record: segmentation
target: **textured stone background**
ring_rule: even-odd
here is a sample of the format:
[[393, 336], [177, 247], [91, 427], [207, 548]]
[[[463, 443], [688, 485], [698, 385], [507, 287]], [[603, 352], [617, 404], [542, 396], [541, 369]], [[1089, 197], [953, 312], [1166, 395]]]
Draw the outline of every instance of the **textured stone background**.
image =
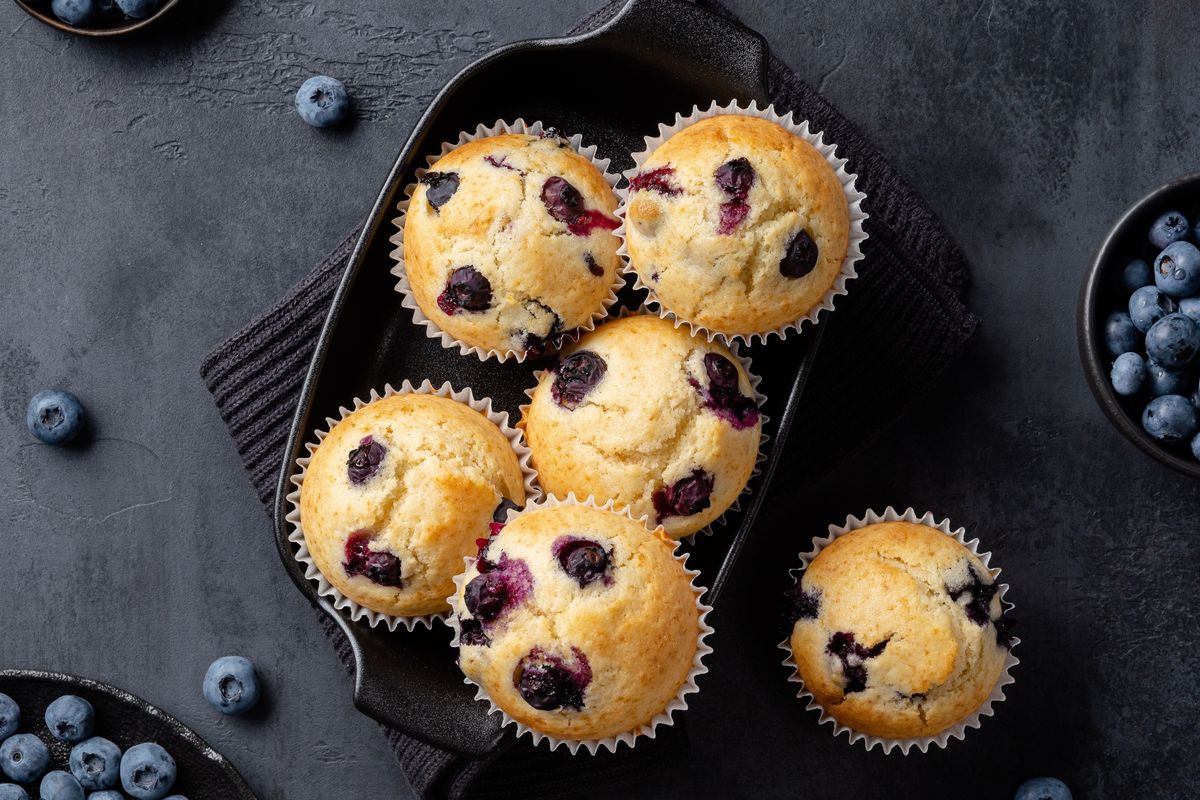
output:
[[[692, 796], [1008, 797], [1022, 777], [1049, 772], [1070, 780], [1079, 797], [1181, 796], [1200, 780], [1194, 749], [1200, 700], [1194, 689], [1198, 612], [1195, 585], [1200, 487], [1141, 455], [1106, 424], [1086, 389], [1075, 351], [1073, 309], [1082, 271], [1104, 232], [1123, 207], [1163, 180], [1195, 169], [1198, 82], [1192, 59], [1165, 43], [1196, 41], [1200, 20], [1179, 4], [1008, 1], [864, 4], [851, 1], [732, 0], [731, 4], [795, 68], [849, 113], [928, 199], [974, 262], [972, 306], [985, 320], [971, 352], [928, 405], [856, 463], [833, 471], [819, 486], [776, 486], [777, 502], [715, 618], [717, 657], [688, 718], [693, 761], [687, 774], [647, 780], [646, 797], [672, 790]], [[231, 758], [263, 798], [407, 796], [402, 775], [374, 725], [349, 705], [350, 683], [279, 564], [266, 521], [196, 372], [202, 355], [294, 282], [366, 212], [404, 138], [428, 99], [459, 67], [496, 44], [563, 31], [595, 5], [595, 0], [387, 2], [189, 0], [178, 22], [135, 41], [90, 42], [53, 32], [0, 0], [0, 561], [0, 664], [70, 670], [126, 687], [180, 716]], [[831, 520], [890, 503], [930, 508], [975, 531], [995, 553], [1018, 605], [1021, 667], [998, 716], [946, 752], [889, 758], [835, 741], [790, 696], [770, 619], [782, 576], [753, 566], [787, 561]], [[66, 385], [79, 393], [98, 422], [99, 441], [82, 454], [31, 445], [22, 423], [28, 395], [46, 385]], [[208, 660], [230, 650], [253, 656], [266, 675], [272, 702], [257, 720], [221, 721], [204, 705], [197, 688]], [[289, 108], [295, 85], [317, 71], [342, 77], [354, 93], [359, 119], [336, 133], [308, 130]]]

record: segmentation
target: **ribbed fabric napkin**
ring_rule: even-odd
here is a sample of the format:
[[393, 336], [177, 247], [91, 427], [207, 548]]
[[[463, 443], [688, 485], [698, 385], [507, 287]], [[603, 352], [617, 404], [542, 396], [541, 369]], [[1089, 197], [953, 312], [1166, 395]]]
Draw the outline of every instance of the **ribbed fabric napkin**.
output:
[[[923, 396], [962, 350], [978, 323], [961, 301], [967, 282], [967, 263], [927, 206], [844, 116], [778, 59], [772, 57], [769, 69], [770, 96], [780, 112], [794, 111], [835, 142], [867, 196], [868, 238], [858, 277], [829, 319], [806, 394], [796, 416], [786, 463], [789, 474], [806, 480], [805, 465], [828, 464], [831, 453], [848, 457]], [[200, 369], [263, 503], [270, 507], [291, 421], [309, 361], [337, 285], [359, 233], [349, 235], [277, 304], [212, 351]], [[386, 728], [385, 732], [419, 797], [553, 797], [580, 785], [613, 789], [650, 771], [681, 769], [687, 764], [687, 736], [679, 722], [663, 736], [613, 754], [575, 757], [522, 743], [505, 748], [488, 762], [462, 759]], [[612, 17], [624, 2], [613, 0], [574, 28], [571, 33], [590, 31]], [[320, 622], [349, 670], [353, 662], [348, 644], [324, 613]], [[887, 393], [868, 393], [852, 390], [866, 380], [889, 386]], [[732, 14], [712, 0], [697, 0], [698, 4], [733, 19]], [[830, 419], [853, 420], [844, 425], [827, 425]]]

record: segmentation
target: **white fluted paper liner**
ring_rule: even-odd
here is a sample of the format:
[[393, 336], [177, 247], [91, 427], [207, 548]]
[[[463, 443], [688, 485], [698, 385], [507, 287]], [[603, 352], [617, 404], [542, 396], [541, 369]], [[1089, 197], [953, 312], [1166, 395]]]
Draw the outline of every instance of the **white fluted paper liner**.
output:
[[[428, 338], [438, 339], [445, 349], [456, 349], [464, 356], [473, 353], [481, 362], [493, 357], [502, 363], [511, 358], [521, 364], [527, 357], [527, 351], [484, 349], [458, 340], [427, 317], [416, 302], [405, 270], [404, 251], [404, 222], [412, 197], [420, 180], [434, 163], [455, 149], [469, 142], [503, 134], [525, 134], [537, 136], [548, 128], [540, 121], [526, 123], [521, 117], [510, 123], [500, 119], [490, 126], [479, 124], [474, 131], [462, 131], [455, 142], [443, 142], [438, 153], [427, 156], [427, 166], [416, 170], [415, 181], [405, 186], [404, 198], [398, 205], [399, 216], [392, 220], [398, 231], [388, 240], [395, 246], [390, 255], [396, 263], [390, 271], [399, 280], [395, 288], [402, 296], [401, 305], [413, 313], [414, 323], [424, 328]], [[620, 176], [609, 172], [610, 159], [598, 157], [596, 145], [583, 145], [580, 133], [566, 137], [574, 151], [588, 159], [602, 174], [605, 180], [615, 192]], [[609, 308], [617, 301], [617, 293], [625, 284], [623, 265], [618, 267], [609, 293], [587, 323], [579, 327], [580, 333], [592, 330], [597, 322], [607, 316]]]
[[509, 424], [507, 412], [494, 410], [489, 397], [476, 398], [470, 388], [455, 391], [448, 381], [435, 388], [428, 378], [416, 387], [406, 378], [398, 390], [386, 383], [382, 392], [372, 389], [367, 399], [354, 398], [351, 409], [341, 405], [338, 418], [326, 417], [324, 428], [314, 430], [313, 439], [304, 444], [308, 455], [297, 459], [291, 481], [296, 488], [286, 496], [291, 509], [285, 518], [292, 528], [287, 539], [296, 545], [294, 556], [305, 568], [305, 577], [316, 583], [319, 596], [331, 598], [335, 608], [348, 614], [351, 620], [357, 622], [364, 620], [372, 627], [383, 624], [393, 632], [402, 624], [409, 631], [419, 624], [430, 628], [435, 619], [445, 620], [449, 612], [407, 617], [387, 614], [370, 609], [347, 597], [329, 582], [317, 567], [308, 550], [302, 527], [300, 500], [304, 479], [313, 454], [335, 425], [352, 413], [378, 400], [398, 394], [423, 394], [448, 398], [467, 405], [497, 426], [509, 441], [517, 455], [522, 474], [527, 503], [540, 498], [542, 493], [536, 482], [536, 472], [530, 462], [531, 452], [525, 444], [522, 432]]
[[[760, 415], [760, 442], [751, 474], [742, 490], [730, 505], [715, 519], [700, 530], [682, 537], [678, 540], [693, 544], [698, 536], [712, 536], [714, 527], [724, 523], [727, 515], [741, 511], [741, 502], [753, 493], [752, 483], [757, 476], [761, 474], [761, 465], [766, 460], [765, 447], [770, 437], [764, 432], [770, 419], [762, 410], [767, 398], [760, 390], [761, 378], [753, 371], [751, 358], [741, 352], [741, 348], [739, 342], [726, 342], [730, 352], [747, 373]], [[534, 372], [534, 384], [523, 391], [530, 402], [523, 404], [519, 408], [521, 419], [517, 426], [523, 430], [533, 396], [545, 375], [551, 369], [539, 369]], [[651, 312], [643, 305], [635, 309], [622, 307], [612, 319], [619, 319]], [[640, 517], [648, 525], [653, 525], [647, 514]]]
[[[968, 729], [980, 727], [982, 718], [993, 715], [993, 705], [1005, 699], [1004, 687], [1014, 682], [1010, 672], [1020, 661], [1011, 653], [1021, 639], [1012, 638], [1001, 675], [988, 698], [969, 716], [955, 725], [933, 736], [890, 739], [868, 735], [843, 725], [827, 713], [804, 686], [790, 646], [791, 630], [778, 647], [788, 654], [782, 663], [792, 671], [788, 681], [801, 685], [797, 697], [809, 699], [806, 709], [820, 711], [819, 724], [832, 723], [834, 738], [847, 732], [850, 745], [862, 741], [868, 751], [879, 745], [886, 754], [897, 748], [906, 756], [913, 747], [925, 753], [932, 744], [944, 749], [951, 739], [964, 739]], [[911, 507], [900, 513], [889, 505], [882, 514], [869, 510], [860, 518], [848, 515], [844, 525], [828, 525], [828, 537], [814, 537], [811, 551], [800, 554], [801, 567], [790, 570], [789, 575], [797, 581], [821, 551], [834, 540], [847, 533], [876, 523], [902, 521], [927, 526], [952, 537], [980, 559], [995, 581], [1002, 570], [990, 566], [991, 551], [980, 552], [978, 539], [967, 540], [965, 528], [952, 529], [948, 519], [937, 520], [930, 511], [918, 516]], [[1001, 583], [998, 590], [1005, 613], [1015, 606], [1004, 599], [1009, 585]]]
[[621, 225], [614, 231], [621, 243], [618, 252], [624, 261], [624, 270], [634, 279], [634, 288], [646, 290], [648, 304], [662, 317], [673, 321], [677, 325], [686, 324], [692, 331], [712, 340], [719, 336], [725, 340], [752, 344], [757, 340], [764, 343], [774, 334], [782, 339], [793, 331], [799, 331], [805, 323], [815, 323], [821, 311], [833, 311], [835, 298], [847, 293], [847, 282], [857, 277], [856, 263], [863, 259], [862, 244], [869, 237], [862, 225], [868, 216], [861, 207], [866, 195], [856, 188], [857, 175], [846, 170], [847, 160], [836, 155], [836, 144], [825, 143], [822, 131], [812, 131], [807, 120], [794, 120], [792, 111], [780, 116], [772, 103], [760, 109], [754, 100], [748, 106], [734, 100], [723, 106], [713, 101], [706, 110], [695, 105], [689, 114], [677, 113], [673, 124], [660, 123], [657, 135], [645, 137], [646, 149], [632, 155], [635, 166], [623, 173], [627, 181], [637, 174], [655, 150], [674, 134], [703, 119], [721, 115], [751, 116], [772, 121], [813, 146], [830, 164], [843, 188], [849, 208], [850, 218], [848, 249], [839, 273], [822, 300], [799, 319], [771, 330], [746, 334], [733, 334], [714, 330], [677, 316], [660, 301], [652, 286], [642, 281], [633, 264], [628, 251], [625, 223], [631, 193], [627, 184], [617, 190], [621, 200], [616, 213]]
[[[687, 696], [699, 691], [696, 682], [697, 677], [709, 671], [702, 661], [713, 650], [704, 640], [714, 632], [706, 620], [712, 608], [700, 600], [708, 589], [695, 584], [700, 571], [687, 569], [687, 555], [681, 552], [677, 542], [673, 555], [689, 578], [699, 613], [699, 631], [693, 665], [679, 691], [666, 707], [647, 722], [632, 730], [613, 736], [596, 739], [564, 739], [542, 733], [514, 719], [494, 703], [484, 687], [464, 675], [464, 683], [477, 687], [475, 699], [488, 702], [490, 714], [499, 714], [505, 726], [515, 726], [517, 738], [529, 734], [535, 747], [545, 741], [552, 751], [561, 746], [567, 748], [573, 756], [582, 748], [593, 755], [602, 748], [614, 753], [622, 742], [632, 748], [639, 738], [655, 738], [658, 727], [674, 725], [674, 713], [687, 710]], [[616, 507], [611, 499], [600, 506], [592, 495], [581, 501], [572, 493], [563, 498], [549, 494], [519, 510], [509, 510], [506, 522], [537, 508], [547, 508], [563, 505], [586, 506], [622, 515], [645, 525], [645, 518], [636, 518], [624, 507]], [[448, 621], [453, 630], [452, 647], [459, 648], [460, 627], [457, 617], [459, 596], [468, 571], [475, 559], [464, 558], [464, 571], [455, 577], [456, 591], [448, 600], [452, 608]], [[647, 534], [651, 535], [655, 528], [647, 525]]]

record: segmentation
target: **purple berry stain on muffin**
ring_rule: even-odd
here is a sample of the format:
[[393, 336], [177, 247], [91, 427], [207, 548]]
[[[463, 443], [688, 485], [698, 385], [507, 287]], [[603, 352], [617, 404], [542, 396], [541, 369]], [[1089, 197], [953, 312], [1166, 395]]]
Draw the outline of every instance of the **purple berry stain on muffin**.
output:
[[596, 261], [594, 257], [591, 253], [586, 253], [584, 259], [590, 273], [594, 276], [601, 277], [604, 275], [604, 270]]
[[998, 644], [1007, 648], [1011, 646], [1010, 621], [1006, 619], [1003, 613], [995, 621], [991, 617], [990, 605], [999, 588], [994, 582], [985, 583], [972, 564], [967, 563], [968, 580], [958, 587], [944, 586], [952, 600], [962, 607], [969, 620], [982, 627], [991, 623], [995, 627]]
[[588, 236], [595, 229], [615, 230], [619, 225], [618, 221], [595, 209], [586, 209], [582, 195], [575, 187], [562, 177], [554, 176], [546, 179], [541, 192], [541, 199], [551, 217], [560, 222], [567, 224], [569, 232], [577, 236]]
[[714, 481], [714, 476], [697, 467], [686, 477], [653, 493], [652, 500], [657, 516], [657, 522], [661, 524], [665, 518], [675, 516], [680, 517], [691, 516], [709, 507]]
[[820, 596], [818, 592], [809, 592], [804, 589], [802, 580], [799, 580], [785, 592], [786, 608], [790, 626], [802, 619], [816, 619], [820, 610]]
[[552, 551], [561, 568], [583, 588], [601, 579], [606, 584], [611, 584], [612, 550], [607, 550], [599, 543], [593, 540], [574, 536], [560, 536], [552, 543]]
[[585, 350], [580, 350], [562, 360], [554, 369], [554, 376], [551, 386], [551, 395], [558, 405], [572, 411], [581, 404], [584, 398], [603, 378], [607, 368], [606, 362], [596, 353]]
[[484, 157], [485, 162], [496, 168], [504, 169], [512, 171], [520, 171], [509, 162], [506, 155], [503, 155], [498, 158], [494, 155], [488, 155]]
[[462, 310], [470, 312], [480, 312], [489, 308], [492, 300], [492, 288], [487, 278], [471, 265], [457, 268], [451, 272], [446, 288], [437, 298], [438, 307], [446, 314], [451, 316]]
[[477, 619], [458, 616], [459, 630], [459, 645], [474, 646], [489, 646], [491, 641], [484, 630], [481, 622]]
[[572, 647], [572, 658], [569, 662], [558, 656], [547, 653], [541, 648], [535, 647], [519, 662], [514, 674], [514, 686], [529, 705], [536, 709], [547, 711], [561, 708], [579, 711], [583, 709], [586, 690], [593, 676], [587, 658], [578, 648]]
[[402, 584], [402, 565], [400, 559], [388, 552], [372, 550], [369, 545], [371, 538], [369, 531], [359, 530], [351, 534], [346, 541], [343, 567], [348, 577], [361, 576], [379, 585], [400, 588]]
[[695, 377], [687, 380], [703, 398], [705, 406], [711, 410], [720, 418], [728, 422], [738, 431], [753, 427], [759, 422], [759, 412], [754, 399], [741, 394], [739, 384], [739, 374], [734, 362], [718, 353], [707, 353], [703, 359], [708, 385], [703, 387]]
[[675, 170], [668, 165], [634, 175], [629, 181], [630, 192], [649, 191], [670, 197], [681, 195], [682, 190], [670, 180]]
[[503, 552], [498, 561], [494, 562], [484, 557], [476, 558], [475, 566], [479, 574], [466, 585], [464, 592], [464, 603], [467, 610], [482, 627], [484, 631], [507, 611], [521, 603], [533, 589], [533, 579], [525, 561], [521, 559], [511, 559]]
[[866, 687], [868, 675], [865, 661], [878, 656], [884, 651], [890, 639], [885, 639], [868, 648], [856, 642], [854, 634], [849, 632], [836, 632], [831, 636], [826, 651], [840, 660], [845, 681], [843, 693], [849, 694], [863, 691]]
[[349, 453], [347, 461], [347, 471], [350, 482], [355, 485], [361, 485], [376, 474], [387, 450], [383, 445], [375, 441], [369, 434], [360, 440], [360, 444]]
[[565, 336], [561, 319], [557, 314], [538, 302], [537, 305], [551, 314], [553, 319], [549, 331], [544, 335], [524, 330], [517, 331], [516, 335], [522, 350], [529, 356], [535, 358], [542, 358], [557, 350]]
[[784, 256], [780, 259], [779, 268], [781, 274], [788, 278], [797, 279], [809, 274], [816, 267], [819, 251], [817, 245], [807, 230], [801, 229], [787, 243]]
[[720, 205], [719, 214], [718, 232], [723, 235], [730, 235], [745, 218], [750, 210], [746, 199], [757, 175], [747, 158], [737, 158], [726, 163], [717, 169], [714, 175], [717, 186], [728, 199]]
[[436, 213], [444, 204], [450, 200], [460, 186], [460, 176], [454, 172], [427, 172], [419, 181], [426, 186], [426, 200]]

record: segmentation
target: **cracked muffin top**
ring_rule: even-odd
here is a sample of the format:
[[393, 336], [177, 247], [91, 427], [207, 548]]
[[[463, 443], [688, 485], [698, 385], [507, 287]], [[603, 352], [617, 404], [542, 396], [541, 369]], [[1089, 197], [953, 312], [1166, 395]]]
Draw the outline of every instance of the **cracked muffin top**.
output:
[[416, 616], [446, 611], [446, 599], [454, 590], [453, 577], [462, 571], [463, 558], [475, 553], [477, 539], [487, 535], [493, 515], [525, 502], [523, 476], [516, 452], [503, 432], [484, 415], [453, 399], [425, 394], [398, 394], [371, 402], [338, 422], [313, 453], [300, 490], [301, 526], [308, 549], [320, 573], [345, 596], [373, 611], [399, 616]]
[[723, 344], [692, 335], [687, 328], [655, 316], [639, 315], [609, 321], [561, 352], [558, 364], [541, 374], [522, 422], [543, 489], [557, 495], [593, 496], [602, 503], [609, 499], [664, 527], [668, 535], [678, 539], [701, 530], [724, 513], [744, 489], [754, 467], [760, 445], [761, 419], [747, 372]]
[[552, 350], [563, 335], [585, 325], [603, 310], [619, 268], [615, 194], [595, 164], [574, 150], [566, 139], [551, 135], [505, 134], [468, 142], [440, 158], [419, 181], [404, 220], [404, 263], [414, 299], [429, 321], [459, 341], [488, 351], [539, 354]]
[[459, 628], [459, 663], [465, 675], [486, 690], [493, 703], [514, 719], [544, 734], [571, 740], [601, 739], [634, 730], [651, 722], [681, 692], [696, 657], [700, 627], [699, 596], [682, 564], [673, 557], [675, 542], [628, 516], [588, 506], [536, 506], [516, 515], [488, 541], [462, 579], [454, 606]]
[[925, 525], [900, 521], [871, 524], [835, 539], [818, 554], [790, 593], [795, 621], [789, 642], [801, 679], [825, 712], [852, 730], [887, 739], [933, 736], [969, 717], [988, 697], [1002, 674], [1010, 641], [994, 574], [955, 538]]
[[822, 302], [839, 274], [849, 246], [850, 208], [835, 170], [815, 147], [772, 121], [741, 115], [722, 115], [701, 120], [676, 133], [656, 149], [630, 179], [625, 231], [631, 266], [666, 309], [682, 319], [723, 334], [746, 336], [765, 333], [796, 322]]

